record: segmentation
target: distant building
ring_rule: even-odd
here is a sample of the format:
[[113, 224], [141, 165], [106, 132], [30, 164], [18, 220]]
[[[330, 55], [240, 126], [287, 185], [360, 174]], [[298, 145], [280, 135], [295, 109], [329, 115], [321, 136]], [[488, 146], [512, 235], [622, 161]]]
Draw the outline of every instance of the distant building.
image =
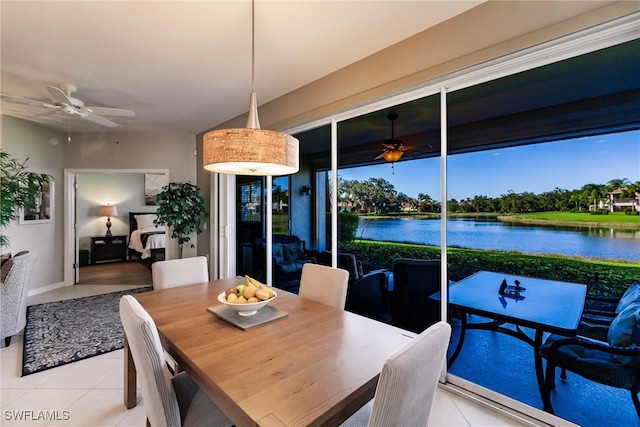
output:
[[634, 197], [623, 197], [622, 194], [626, 189], [626, 187], [622, 187], [607, 193], [609, 200], [601, 204], [601, 208], [609, 210], [611, 212], [622, 212], [630, 208], [631, 210], [636, 211], [640, 211], [640, 193], [635, 192]]
[[353, 202], [349, 201], [347, 202], [338, 202], [338, 211], [340, 212], [344, 212], [353, 213], [357, 210]]

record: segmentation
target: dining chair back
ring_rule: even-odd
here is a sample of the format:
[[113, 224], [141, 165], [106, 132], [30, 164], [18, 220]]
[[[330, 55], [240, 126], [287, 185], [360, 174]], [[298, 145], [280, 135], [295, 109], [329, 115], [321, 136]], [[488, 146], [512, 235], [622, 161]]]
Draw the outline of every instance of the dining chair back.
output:
[[391, 310], [392, 324], [416, 333], [420, 333], [441, 319], [441, 314], [439, 302], [431, 300], [429, 297], [440, 290], [440, 267], [441, 263], [439, 259], [419, 259], [399, 258], [394, 260], [392, 264], [393, 276], [393, 291], [391, 295]]
[[223, 426], [233, 425], [217, 407], [184, 372], [172, 377], [165, 363], [160, 338], [154, 321], [136, 299], [130, 295], [124, 295], [120, 301], [120, 315], [125, 334], [139, 378], [148, 421], [151, 426], [196, 426], [200, 425]]
[[209, 281], [207, 258], [203, 256], [154, 262], [151, 267], [152, 271], [152, 279], [154, 289], [161, 289], [205, 282]]
[[349, 276], [349, 272], [345, 270], [321, 265], [308, 263], [303, 266], [299, 291], [299, 295], [303, 297], [312, 299], [322, 303], [342, 309], [345, 307]]
[[397, 351], [385, 361], [378, 382], [374, 399], [343, 423], [341, 427], [352, 427], [366, 425], [371, 427], [394, 426], [427, 426], [436, 391], [439, 376], [445, 364], [445, 358], [451, 334], [451, 327], [447, 322], [440, 321], [425, 330], [411, 341]]

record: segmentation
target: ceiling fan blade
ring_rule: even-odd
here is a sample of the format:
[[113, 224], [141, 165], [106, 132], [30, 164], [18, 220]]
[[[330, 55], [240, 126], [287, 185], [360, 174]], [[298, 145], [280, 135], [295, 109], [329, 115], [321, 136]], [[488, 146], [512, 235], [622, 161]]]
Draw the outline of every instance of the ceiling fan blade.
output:
[[60, 89], [56, 87], [50, 86], [46, 86], [46, 87], [50, 94], [53, 100], [59, 103], [69, 105], [74, 105], [73, 101]]
[[0, 97], [5, 100], [13, 102], [22, 104], [26, 104], [42, 106], [50, 108], [58, 108], [58, 106], [48, 103], [40, 101], [33, 100], [10, 95], [0, 94]]
[[59, 114], [60, 110], [59, 107], [55, 107], [58, 109], [52, 110], [48, 110], [41, 113], [36, 114], [36, 116], [42, 117], [43, 116], [48, 116], [56, 114]]
[[82, 118], [89, 121], [108, 127], [115, 127], [118, 125], [117, 124], [109, 120], [89, 112], [86, 111], [81, 114]]
[[96, 107], [92, 106], [90, 107], [84, 107], [83, 110], [92, 113], [99, 115], [119, 116], [124, 117], [134, 117], [135, 115], [134, 111], [124, 109], [104, 107]]
[[378, 160], [383, 158], [383, 154], [381, 154], [379, 155], [372, 160]]

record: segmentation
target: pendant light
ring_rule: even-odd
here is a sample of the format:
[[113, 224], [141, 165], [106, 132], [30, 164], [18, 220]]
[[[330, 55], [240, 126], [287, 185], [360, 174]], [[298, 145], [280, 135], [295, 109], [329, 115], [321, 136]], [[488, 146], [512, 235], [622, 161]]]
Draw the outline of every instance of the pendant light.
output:
[[289, 135], [274, 131], [260, 129], [255, 88], [255, 0], [252, 0], [252, 91], [250, 97], [250, 108], [246, 128], [239, 128], [215, 130], [206, 133], [203, 138], [203, 165], [205, 169], [214, 172], [237, 175], [274, 176], [293, 174], [299, 171], [299, 143], [297, 139]]

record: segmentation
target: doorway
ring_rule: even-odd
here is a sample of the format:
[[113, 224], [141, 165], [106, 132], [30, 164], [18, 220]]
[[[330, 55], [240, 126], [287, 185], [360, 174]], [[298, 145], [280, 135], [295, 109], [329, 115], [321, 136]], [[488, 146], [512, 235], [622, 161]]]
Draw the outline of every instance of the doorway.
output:
[[[64, 284], [68, 286], [80, 283], [80, 252], [88, 250], [89, 254], [82, 252], [82, 265], [87, 261], [93, 265], [91, 250], [92, 237], [105, 236], [107, 229], [106, 224], [107, 218], [98, 215], [100, 206], [111, 205], [117, 207], [117, 214], [110, 218], [112, 236], [122, 236], [126, 240], [124, 260], [128, 260], [129, 212], [155, 212], [155, 205], [147, 205], [145, 199], [145, 174], [163, 174], [169, 182], [169, 171], [165, 169], [142, 170], [102, 169], [84, 169], [80, 170], [65, 170], [65, 223]], [[101, 264], [108, 268], [108, 264]]]
[[[266, 181], [264, 177], [248, 176], [238, 176], [236, 182], [236, 227], [237, 231], [236, 248], [236, 275], [249, 275], [265, 281], [265, 263], [263, 243], [266, 236], [265, 214], [266, 198]], [[272, 225], [273, 235], [290, 235], [291, 225], [289, 210], [290, 199], [289, 184], [289, 176], [272, 178]]]

